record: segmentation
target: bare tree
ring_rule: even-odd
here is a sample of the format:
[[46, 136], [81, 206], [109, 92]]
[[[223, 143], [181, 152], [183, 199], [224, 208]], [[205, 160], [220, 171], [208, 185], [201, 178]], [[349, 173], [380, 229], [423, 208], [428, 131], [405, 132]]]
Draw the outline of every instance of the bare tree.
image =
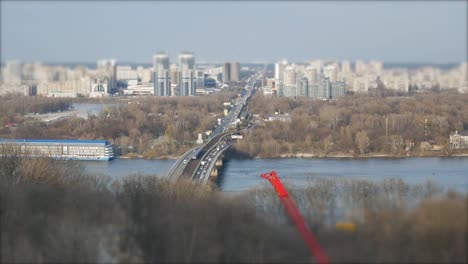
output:
[[370, 144], [370, 140], [366, 132], [365, 131], [361, 131], [357, 133], [355, 139], [356, 144], [359, 150], [361, 155], [365, 154], [366, 151]]

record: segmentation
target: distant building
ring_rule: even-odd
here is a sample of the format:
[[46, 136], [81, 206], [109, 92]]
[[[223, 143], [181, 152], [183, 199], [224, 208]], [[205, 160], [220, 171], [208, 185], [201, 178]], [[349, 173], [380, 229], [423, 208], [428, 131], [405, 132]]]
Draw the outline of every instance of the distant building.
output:
[[239, 78], [240, 66], [239, 62], [226, 62], [225, 64], [224, 62], [223, 68], [222, 75], [223, 73], [222, 80], [224, 83], [232, 81], [239, 81]]
[[196, 84], [195, 59], [192, 52], [183, 52], [179, 54], [179, 82], [178, 86], [179, 90], [179, 96], [196, 96]]
[[287, 59], [286, 61], [285, 59], [278, 63], [275, 63], [275, 79], [277, 83], [283, 82], [283, 75], [284, 71], [288, 64]]
[[335, 65], [327, 65], [323, 70], [324, 75], [329, 78], [331, 82], [335, 82], [337, 81], [338, 71], [338, 67]]
[[449, 142], [451, 150], [452, 149], [468, 149], [468, 131], [463, 131], [460, 133], [457, 131], [455, 131], [455, 133], [451, 135], [450, 136], [450, 142]]
[[305, 76], [308, 80], [309, 83], [313, 83], [317, 81], [317, 69], [310, 66], [308, 67], [307, 67], [305, 72]]
[[113, 159], [114, 157], [112, 145], [108, 141], [102, 140], [64, 140], [42, 139], [0, 139], [0, 148], [4, 149], [4, 153], [8, 153], [8, 150], [17, 151], [22, 155], [35, 156], [44, 156], [57, 159], [86, 160], [96, 160], [107, 161]]
[[96, 78], [102, 80], [106, 80], [108, 84], [109, 88], [109, 91], [117, 87], [116, 76], [117, 78], [117, 64], [116, 60], [112, 59], [102, 59], [104, 60], [99, 60], [97, 61]]
[[281, 114], [277, 114], [273, 116], [270, 116], [267, 121], [277, 121], [286, 122], [290, 123], [291, 122], [291, 118], [289, 114], [287, 113], [283, 115]]
[[104, 97], [108, 95], [108, 85], [107, 81], [101, 82], [103, 81], [97, 80], [99, 81], [92, 82], [91, 85], [91, 91], [89, 95], [91, 97]]
[[153, 80], [154, 90], [153, 94], [156, 96], [171, 96], [171, 84], [169, 62], [169, 55], [165, 52], [157, 52], [153, 57]]
[[217, 87], [217, 83], [215, 79], [209, 78], [205, 78], [204, 83], [204, 87], [207, 88], [215, 88]]
[[136, 70], [132, 70], [131, 66], [127, 65], [123, 65], [125, 66], [117, 66], [116, 69], [116, 79], [119, 80], [129, 80], [138, 79], [138, 74]]
[[232, 62], [231, 65], [231, 81], [239, 81], [240, 70], [240, 66], [239, 62]]
[[283, 83], [287, 85], [288, 85], [296, 84], [296, 80], [297, 74], [294, 65], [290, 65], [292, 66], [287, 66], [284, 71], [283, 76]]
[[150, 69], [142, 69], [138, 76], [141, 80], [142, 83], [151, 83], [153, 77], [152, 70]]
[[204, 90], [205, 88], [205, 73], [203, 71], [197, 70], [196, 73], [196, 89], [199, 90]]
[[337, 99], [335, 98], [341, 97], [345, 95], [347, 90], [346, 87], [346, 83], [343, 81], [336, 81], [331, 83], [331, 88], [330, 97], [333, 99]]
[[332, 98], [331, 97], [331, 84], [330, 79], [321, 75], [316, 82], [310, 83], [308, 86], [308, 96], [314, 99], [320, 99], [324, 100]]
[[222, 82], [225, 83], [229, 81], [230, 81], [231, 77], [230, 75], [231, 73], [231, 64], [227, 62], [228, 63], [224, 63], [223, 67], [222, 76]]
[[262, 87], [263, 94], [266, 95], [270, 96], [274, 94], [273, 89], [271, 87], [265, 86], [267, 87]]
[[170, 68], [170, 72], [171, 84], [173, 84], [178, 85], [179, 81], [179, 72], [177, 64], [171, 64]]
[[124, 94], [127, 95], [154, 95], [154, 85], [149, 83], [145, 84], [137, 84], [129, 85], [125, 91], [124, 89]]
[[296, 97], [307, 97], [309, 96], [308, 91], [309, 93], [308, 85], [309, 87], [308, 80], [306, 77], [298, 77], [296, 83]]
[[345, 60], [341, 62], [341, 72], [346, 73], [351, 73], [351, 65], [350, 61]]

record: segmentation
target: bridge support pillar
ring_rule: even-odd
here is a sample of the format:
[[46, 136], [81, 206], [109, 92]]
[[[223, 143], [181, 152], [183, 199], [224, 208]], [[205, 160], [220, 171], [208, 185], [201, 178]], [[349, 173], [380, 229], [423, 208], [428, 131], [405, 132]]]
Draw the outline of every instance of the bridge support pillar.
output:
[[210, 177], [212, 177], [216, 178], [218, 175], [218, 169], [215, 167], [214, 167], [210, 175]]

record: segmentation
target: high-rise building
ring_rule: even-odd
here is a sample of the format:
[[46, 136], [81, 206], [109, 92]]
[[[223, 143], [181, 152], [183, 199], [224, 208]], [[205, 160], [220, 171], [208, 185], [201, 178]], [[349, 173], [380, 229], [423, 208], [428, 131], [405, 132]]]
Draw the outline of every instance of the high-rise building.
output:
[[295, 98], [297, 95], [297, 75], [296, 70], [294, 65], [289, 65], [291, 66], [287, 66], [284, 70], [283, 77], [283, 81], [282, 85], [279, 87], [280, 95], [281, 96], [290, 97]]
[[223, 66], [223, 73], [222, 71], [223, 77], [223, 82], [235, 81], [239, 81], [239, 78], [240, 66], [239, 62], [225, 62]]
[[296, 71], [294, 66], [292, 65], [285, 68], [283, 76], [283, 80], [284, 84], [296, 84]]
[[305, 76], [308, 80], [309, 84], [310, 83], [316, 82], [317, 78], [317, 69], [314, 68], [310, 66], [306, 68]]
[[157, 52], [153, 57], [153, 68], [154, 96], [171, 96], [171, 87], [170, 70], [169, 66], [170, 64], [169, 59], [169, 55], [165, 52]]
[[308, 96], [315, 99], [320, 99], [324, 100], [332, 98], [331, 97], [331, 86], [330, 79], [322, 74], [318, 76], [318, 80], [317, 81], [313, 83], [309, 83], [308, 88]]
[[288, 64], [287, 60], [285, 59], [280, 62], [275, 64], [275, 77], [276, 83], [283, 82], [283, 75], [284, 71]]
[[232, 62], [231, 65], [231, 81], [239, 81], [240, 66], [239, 62]]
[[346, 91], [346, 83], [343, 81], [336, 81], [331, 83], [331, 89], [330, 96], [332, 99], [336, 99], [337, 98], [345, 95]]
[[116, 73], [116, 79], [119, 80], [134, 80], [138, 79], [138, 74], [136, 70], [132, 70], [131, 66], [129, 65], [126, 65], [122, 66], [117, 66]]
[[96, 78], [102, 80], [106, 80], [108, 84], [108, 91], [117, 87], [116, 74], [117, 76], [117, 64], [116, 60], [112, 59], [104, 59], [102, 60], [98, 60], [97, 63], [97, 74]]
[[283, 84], [282, 88], [280, 90], [280, 96], [295, 98], [297, 97], [297, 85], [295, 84]]
[[319, 79], [318, 92], [317, 90], [318, 99], [330, 99], [331, 97], [331, 85], [330, 80], [329, 78], [322, 75]]
[[322, 68], [324, 64], [324, 61], [320, 60], [314, 60], [309, 63], [309, 65], [317, 70], [317, 74], [321, 73], [322, 72]]
[[150, 83], [152, 79], [152, 70], [149, 68], [145, 69], [142, 69], [140, 74], [141, 82], [141, 83], [145, 84], [146, 83]]
[[383, 70], [383, 63], [379, 61], [370, 61], [368, 65], [370, 71], [379, 75], [381, 75], [381, 74]]
[[171, 83], [177, 85], [179, 81], [179, 72], [177, 64], [171, 64], [170, 69], [170, 71]]
[[350, 73], [351, 71], [351, 66], [350, 61], [346, 60], [344, 60], [343, 62], [342, 60], [341, 67], [341, 72], [346, 73]]
[[355, 64], [355, 72], [358, 73], [363, 73], [367, 71], [367, 66], [363, 61], [359, 60], [357, 60]]
[[198, 70], [196, 72], [196, 89], [200, 89], [204, 90], [205, 86], [205, 75], [204, 71]]
[[222, 82], [225, 83], [231, 80], [231, 75], [230, 77], [231, 71], [231, 63], [227, 62], [223, 64], [222, 78]]
[[324, 75], [329, 78], [331, 82], [335, 82], [337, 81], [338, 69], [337, 65], [333, 64], [331, 65], [327, 65], [323, 70]]
[[296, 83], [296, 97], [307, 97], [309, 96], [308, 92], [309, 92], [308, 86], [309, 88], [309, 83], [307, 78], [305, 77], [298, 77]]
[[179, 96], [196, 96], [196, 91], [195, 60], [192, 52], [183, 52], [179, 54], [179, 85], [178, 83], [179, 91]]

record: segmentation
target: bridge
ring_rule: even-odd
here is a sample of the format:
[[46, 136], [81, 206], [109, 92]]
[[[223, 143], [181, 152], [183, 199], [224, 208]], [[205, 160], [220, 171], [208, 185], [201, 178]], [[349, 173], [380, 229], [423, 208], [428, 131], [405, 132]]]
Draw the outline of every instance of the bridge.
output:
[[205, 184], [213, 177], [217, 177], [217, 166], [222, 165], [222, 158], [225, 151], [232, 145], [232, 134], [239, 132], [235, 127], [236, 119], [245, 111], [248, 106], [249, 100], [254, 90], [254, 85], [257, 79], [251, 77], [246, 87], [248, 89], [242, 93], [241, 97], [236, 100], [236, 102], [229, 112], [224, 118], [211, 135], [210, 139], [203, 145], [190, 149], [180, 157], [170, 169], [167, 176], [173, 183], [180, 179], [188, 179], [201, 184]]

